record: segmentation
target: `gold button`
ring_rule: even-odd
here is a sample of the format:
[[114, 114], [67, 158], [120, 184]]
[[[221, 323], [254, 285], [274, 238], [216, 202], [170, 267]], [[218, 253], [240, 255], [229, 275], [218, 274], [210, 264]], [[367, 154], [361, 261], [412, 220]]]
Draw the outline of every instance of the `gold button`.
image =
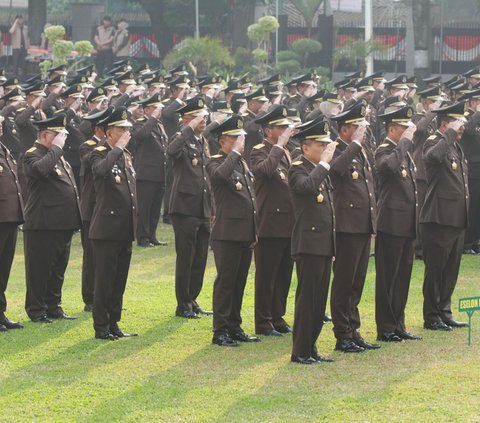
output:
[[315, 227], [312, 227], [312, 231], [315, 230]]
[[110, 210], [110, 214], [114, 214], [114, 213], [113, 209], [111, 212]]
[[349, 208], [353, 208], [353, 204], [348, 205], [351, 207]]
[[368, 179], [365, 179], [365, 182], [368, 183], [369, 182]]

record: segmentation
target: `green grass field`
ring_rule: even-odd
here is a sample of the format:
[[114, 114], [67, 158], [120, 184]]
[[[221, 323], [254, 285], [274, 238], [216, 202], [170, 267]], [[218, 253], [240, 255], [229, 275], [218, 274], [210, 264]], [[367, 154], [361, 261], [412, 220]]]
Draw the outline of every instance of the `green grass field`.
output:
[[[423, 263], [416, 261], [407, 312], [407, 323], [411, 332], [425, 336], [423, 341], [383, 346], [381, 350], [349, 355], [333, 352], [334, 339], [330, 323], [325, 326], [318, 346], [320, 353], [334, 357], [336, 363], [305, 366], [290, 363], [291, 335], [229, 349], [211, 345], [211, 316], [194, 322], [175, 317], [174, 276], [175, 257], [171, 227], [161, 226], [159, 239], [170, 241], [169, 246], [146, 249], [135, 248], [124, 304], [126, 309], [120, 326], [126, 331], [138, 331], [139, 337], [109, 342], [94, 340], [91, 315], [84, 312], [80, 294], [81, 239], [76, 233], [64, 289], [64, 310], [79, 317], [76, 321], [57, 321], [50, 325], [28, 323], [23, 307], [25, 290], [23, 248], [21, 235], [7, 294], [9, 302], [8, 317], [25, 322], [25, 330], [0, 334], [0, 422], [30, 421], [49, 422], [55, 421], [256, 422], [296, 422], [319, 421], [334, 422], [437, 421], [480, 422], [480, 313], [473, 318], [473, 346], [467, 346], [467, 330], [459, 329], [450, 334], [422, 330], [422, 285]], [[459, 297], [480, 295], [479, 273], [480, 257], [464, 257], [454, 301], [457, 310]], [[374, 268], [372, 260], [361, 306], [364, 338], [372, 341], [375, 336], [374, 305]], [[253, 267], [248, 282], [243, 306], [244, 330], [253, 333]], [[199, 304], [211, 309], [212, 284], [216, 272], [211, 255]], [[289, 299], [287, 319], [292, 324], [296, 281], [293, 281]], [[466, 316], [456, 313], [456, 318], [465, 320]]]

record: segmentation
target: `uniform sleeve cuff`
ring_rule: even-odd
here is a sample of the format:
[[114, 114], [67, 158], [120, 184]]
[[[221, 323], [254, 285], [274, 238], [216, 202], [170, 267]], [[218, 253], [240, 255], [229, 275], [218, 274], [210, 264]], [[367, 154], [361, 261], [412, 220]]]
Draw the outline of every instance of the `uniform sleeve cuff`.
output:
[[321, 162], [320, 160], [319, 165], [323, 166], [328, 172], [330, 170], [330, 166], [329, 163], [322, 161]]

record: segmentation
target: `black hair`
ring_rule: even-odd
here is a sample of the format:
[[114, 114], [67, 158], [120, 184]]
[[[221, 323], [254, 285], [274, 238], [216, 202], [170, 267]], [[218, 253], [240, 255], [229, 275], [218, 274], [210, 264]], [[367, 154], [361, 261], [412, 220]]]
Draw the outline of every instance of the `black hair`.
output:
[[112, 20], [111, 16], [107, 15], [105, 15], [102, 19], [102, 21], [105, 21], [112, 22]]

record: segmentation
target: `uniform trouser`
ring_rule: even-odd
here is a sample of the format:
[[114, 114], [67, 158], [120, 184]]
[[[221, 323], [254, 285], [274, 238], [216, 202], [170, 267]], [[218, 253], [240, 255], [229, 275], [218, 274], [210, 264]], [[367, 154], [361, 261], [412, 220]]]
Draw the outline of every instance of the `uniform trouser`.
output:
[[73, 230], [26, 230], [24, 233], [24, 244], [26, 279], [26, 301], [25, 306], [27, 314], [32, 320], [50, 313], [58, 312], [61, 308], [62, 287], [63, 285], [65, 272], [69, 260], [71, 241], [73, 234]]
[[101, 50], [97, 52], [96, 65], [96, 70], [100, 76], [103, 76], [104, 70], [109, 70], [111, 67], [113, 60], [113, 53], [112, 49], [108, 49], [106, 50]]
[[295, 308], [293, 334], [293, 342], [292, 355], [303, 357], [309, 357], [318, 352], [315, 345], [323, 326], [323, 322], [328, 294], [332, 259], [331, 257], [312, 255], [302, 255], [295, 257], [298, 283], [295, 300]]
[[95, 259], [94, 282], [93, 325], [96, 332], [104, 332], [121, 320], [122, 304], [128, 276], [132, 252], [132, 241], [91, 240]]
[[158, 182], [142, 180], [136, 180], [136, 187], [138, 210], [137, 239], [139, 242], [144, 241], [152, 241], [156, 240], [156, 232], [160, 216], [160, 212], [162, 201], [165, 191], [165, 184], [162, 182]]
[[335, 337], [339, 340], [351, 338], [359, 338], [360, 319], [358, 307], [361, 299], [367, 271], [369, 258], [371, 238], [371, 234], [355, 234], [336, 232], [336, 250], [334, 266], [334, 277], [332, 282], [331, 301], [331, 311]]
[[[420, 179], [416, 179], [417, 195], [417, 201], [418, 205], [417, 210], [421, 210], [424, 203], [425, 199], [427, 184], [426, 180]], [[417, 220], [416, 234], [416, 238], [414, 243], [414, 247], [415, 255], [421, 256], [423, 253], [422, 241], [422, 237], [420, 229], [420, 225]]]
[[177, 312], [192, 311], [199, 306], [196, 301], [202, 287], [208, 253], [210, 230], [210, 226], [209, 219], [186, 216], [172, 213], [171, 217], [175, 236], [176, 260], [176, 270], [175, 281], [177, 305]]
[[259, 238], [255, 250], [255, 264], [256, 268], [255, 277], [255, 326], [256, 332], [274, 329], [274, 328], [287, 325], [283, 317], [286, 311], [286, 307], [287, 299], [290, 287], [293, 267], [293, 261], [291, 257], [291, 238]]
[[167, 158], [166, 171], [166, 179], [165, 190], [163, 200], [163, 221], [168, 222], [170, 218], [169, 213], [169, 206], [171, 190], [173, 182], [173, 178], [172, 161], [170, 158]]
[[469, 213], [469, 223], [465, 233], [465, 240], [464, 249], [472, 249], [477, 247], [480, 237], [480, 179], [469, 179], [468, 185], [470, 201], [468, 215]]
[[26, 63], [27, 50], [24, 48], [19, 48], [17, 49], [12, 49], [12, 55], [13, 63], [12, 67], [13, 75], [19, 75], [19, 70], [21, 70], [23, 75], [27, 74]]
[[462, 254], [464, 239], [464, 229], [432, 223], [421, 223], [420, 228], [422, 233], [423, 247], [423, 253], [425, 266], [423, 292], [424, 296], [424, 303], [423, 308], [424, 322], [428, 324], [441, 321], [452, 318], [451, 303], [451, 297], [456, 286]]
[[211, 244], [213, 249], [217, 274], [214, 284], [213, 295], [213, 328], [214, 336], [242, 331], [241, 326], [242, 321], [241, 314], [241, 310], [244, 292], [252, 257], [252, 253], [251, 242], [228, 241], [212, 241]]
[[376, 293], [375, 301], [377, 333], [380, 336], [384, 333], [397, 331], [406, 332], [405, 319], [405, 309], [407, 302], [414, 256], [413, 238], [397, 236], [378, 231], [375, 241]]
[[0, 315], [6, 311], [7, 303], [5, 293], [15, 252], [18, 228], [18, 223], [2, 222], [0, 225]]
[[81, 239], [83, 250], [82, 273], [82, 297], [84, 304], [89, 305], [93, 305], [94, 287], [94, 257], [92, 243], [88, 236], [89, 232], [90, 222], [88, 221], [82, 221]]

